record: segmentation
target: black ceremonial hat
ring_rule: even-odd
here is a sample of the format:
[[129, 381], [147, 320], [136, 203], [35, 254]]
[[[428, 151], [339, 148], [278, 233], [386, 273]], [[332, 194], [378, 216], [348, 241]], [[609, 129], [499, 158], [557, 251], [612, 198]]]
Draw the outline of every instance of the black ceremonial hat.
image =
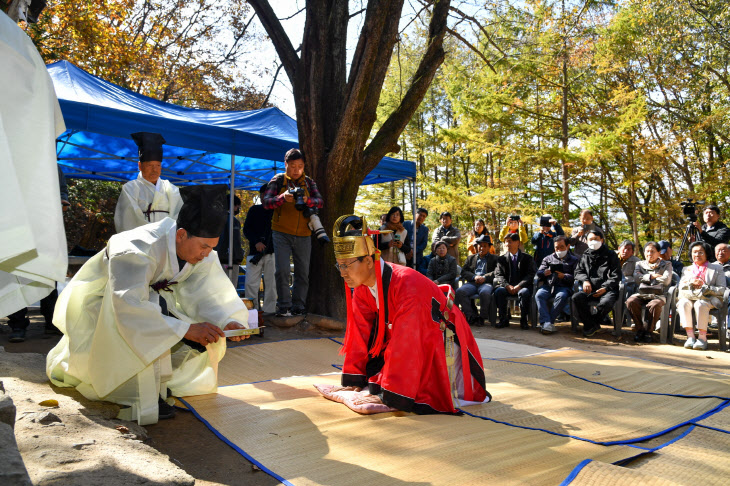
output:
[[218, 238], [224, 230], [228, 216], [226, 203], [228, 186], [221, 184], [214, 185], [200, 185], [180, 187], [180, 193], [184, 203], [177, 218], [177, 227], [185, 229], [190, 235], [205, 238]]
[[143, 132], [137, 132], [130, 135], [139, 148], [139, 158], [140, 162], [155, 161], [162, 161], [163, 155], [162, 145], [166, 142], [162, 135], [157, 133]]

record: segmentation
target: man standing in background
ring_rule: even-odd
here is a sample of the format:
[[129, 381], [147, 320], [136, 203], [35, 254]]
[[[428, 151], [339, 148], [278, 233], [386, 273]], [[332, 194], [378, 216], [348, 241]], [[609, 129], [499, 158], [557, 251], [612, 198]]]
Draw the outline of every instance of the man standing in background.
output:
[[[245, 293], [246, 298], [252, 300], [256, 309], [261, 310], [266, 314], [275, 314], [277, 297], [276, 286], [274, 253], [271, 224], [273, 211], [265, 209], [262, 204], [257, 204], [250, 207], [247, 213], [243, 228], [244, 235], [249, 242], [249, 254], [247, 258]], [[264, 280], [264, 304], [262, 310], [259, 301], [259, 289], [262, 276]], [[259, 190], [260, 198], [263, 202], [263, 196], [268, 184], [264, 184]]]
[[139, 149], [139, 172], [137, 178], [124, 184], [116, 206], [114, 220], [117, 233], [127, 231], [146, 224], [160, 221], [167, 217], [176, 219], [183, 204], [178, 188], [166, 180], [161, 178], [164, 138], [159, 133], [138, 132], [131, 135]]
[[429, 230], [424, 224], [425, 220], [428, 215], [428, 211], [424, 208], [418, 208], [416, 216], [415, 225], [413, 221], [407, 221], [402, 224], [407, 231], [411, 244], [412, 250], [406, 255], [407, 261], [407, 266], [413, 267], [413, 257], [415, 252], [416, 269], [419, 268], [423, 259], [423, 252], [428, 245], [428, 236]]

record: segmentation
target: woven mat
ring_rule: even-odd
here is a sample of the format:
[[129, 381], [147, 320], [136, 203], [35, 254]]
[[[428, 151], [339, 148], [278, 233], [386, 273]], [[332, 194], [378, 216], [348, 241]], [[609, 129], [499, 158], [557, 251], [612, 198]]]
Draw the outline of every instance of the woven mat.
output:
[[681, 484], [669, 480], [648, 475], [639, 471], [597, 461], [591, 461], [586, 464], [581, 464], [561, 485], [580, 486], [614, 486], [618, 485], [625, 486], [675, 486]]
[[240, 451], [246, 453], [277, 478], [298, 485], [329, 484], [361, 486], [371, 484], [396, 485], [431, 484], [458, 485], [481, 484], [559, 484], [581, 460], [588, 458], [610, 463], [635, 456], [637, 449], [626, 446], [602, 446], [543, 433], [501, 425], [465, 416], [430, 415], [422, 416], [397, 412], [366, 416], [357, 415], [342, 405], [323, 398], [313, 387], [313, 383], [338, 383], [339, 374], [325, 376], [292, 378], [220, 388], [218, 394], [191, 397], [185, 400], [218, 434]]
[[730, 433], [730, 407], [727, 407], [714, 414], [707, 418], [697, 422], [696, 423], [700, 425], [717, 429]]
[[327, 338], [321, 339], [300, 339], [240, 346], [227, 349], [224, 357], [219, 366], [218, 385], [223, 386], [295, 376], [305, 376], [322, 374], [336, 371], [332, 364], [342, 365], [344, 356], [338, 355], [341, 345]]
[[677, 483], [693, 486], [726, 485], [730, 483], [730, 434], [725, 433], [699, 427], [694, 427], [689, 430], [688, 434], [669, 445], [652, 454], [637, 459], [626, 466], [644, 474], [673, 481]]
[[[543, 367], [506, 361], [485, 360], [485, 369], [487, 388], [494, 398], [491, 403], [462, 408], [468, 413], [518, 426], [533, 428], [607, 444], [618, 441], [637, 441], [652, 435], [664, 432], [718, 407], [723, 401], [712, 398], [701, 399], [672, 397], [656, 395], [624, 393], [576, 378], [560, 371]], [[536, 358], [551, 359], [552, 353]]]
[[475, 340], [483, 358], [507, 358], [524, 357], [538, 355], [545, 353], [555, 352], [554, 350], [528, 345], [507, 342], [505, 341], [477, 338]]
[[640, 359], [575, 350], [562, 350], [531, 357], [517, 358], [513, 361], [537, 364], [564, 370], [577, 376], [623, 390], [643, 392], [675, 394], [698, 396], [711, 396], [730, 397], [730, 376], [692, 369], [668, 365]]

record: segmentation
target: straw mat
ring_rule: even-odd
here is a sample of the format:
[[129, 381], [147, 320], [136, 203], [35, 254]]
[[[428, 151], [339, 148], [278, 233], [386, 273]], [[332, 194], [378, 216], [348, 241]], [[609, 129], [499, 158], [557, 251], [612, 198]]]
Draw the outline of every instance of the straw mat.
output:
[[579, 470], [573, 478], [569, 478], [561, 484], [565, 485], [576, 486], [614, 486], [618, 485], [627, 486], [675, 486], [680, 484], [667, 479], [657, 477], [645, 474], [639, 471], [597, 461], [591, 461], [586, 464], [579, 466]]
[[498, 424], [465, 416], [435, 415], [422, 416], [398, 412], [361, 416], [342, 405], [326, 399], [313, 387], [313, 383], [334, 384], [339, 382], [339, 373], [315, 377], [298, 377], [220, 388], [218, 393], [185, 399], [198, 415], [228, 443], [252, 456], [263, 468], [279, 479], [298, 485], [322, 484], [363, 486], [369, 484], [406, 485], [433, 484], [456, 485], [485, 484], [557, 484], [586, 457], [610, 463], [636, 456], [638, 449], [626, 446], [602, 446], [567, 438]]
[[293, 376], [304, 376], [329, 373], [337, 370], [331, 364], [343, 364], [343, 357], [339, 353], [341, 345], [327, 338], [320, 339], [299, 339], [234, 347], [227, 349], [225, 356], [219, 365], [218, 385], [223, 386], [267, 380]]
[[475, 338], [478, 347], [483, 358], [509, 358], [524, 357], [538, 355], [545, 353], [555, 352], [554, 350], [528, 345], [496, 340], [480, 338]]
[[726, 407], [718, 412], [700, 421], [696, 422], [699, 425], [716, 429], [718, 429], [727, 433], [730, 434], [730, 407]]
[[686, 485], [727, 485], [730, 481], [730, 434], [725, 433], [699, 427], [692, 427], [688, 434], [654, 453], [637, 459], [631, 463], [627, 467], [648, 475], [662, 478]]
[[628, 391], [685, 395], [730, 397], [730, 376], [699, 370], [663, 364], [646, 360], [577, 350], [562, 350], [537, 356], [512, 359], [515, 361], [541, 365], [563, 370], [585, 379]]
[[[652, 435], [664, 432], [692, 420], [721, 405], [723, 401], [713, 398], [684, 398], [657, 395], [625, 393], [579, 379], [557, 370], [508, 361], [485, 360], [486, 385], [494, 400], [486, 404], [462, 407], [468, 413], [517, 426], [534, 428], [606, 444], [621, 441], [637, 441]], [[549, 360], [554, 352], [541, 357]], [[582, 374], [590, 374], [588, 368]], [[613, 358], [604, 356], [605, 361]]]

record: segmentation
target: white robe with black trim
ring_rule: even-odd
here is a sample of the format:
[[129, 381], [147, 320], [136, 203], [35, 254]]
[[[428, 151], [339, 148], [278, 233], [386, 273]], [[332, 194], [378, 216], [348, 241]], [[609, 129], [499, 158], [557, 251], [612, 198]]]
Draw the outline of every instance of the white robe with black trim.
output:
[[153, 184], [142, 177], [140, 172], [137, 178], [124, 184], [116, 205], [114, 219], [116, 231], [119, 233], [133, 229], [150, 223], [162, 221], [166, 217], [176, 220], [183, 203], [178, 188], [167, 180], [159, 178], [157, 184]]
[[[226, 338], [209, 345], [202, 354], [181, 342], [191, 323], [210, 322], [222, 328], [233, 320], [247, 327], [248, 311], [221, 267], [215, 250], [195, 266], [188, 263], [179, 269], [175, 248], [176, 222], [166, 217], [163, 221], [112, 236], [106, 248], [88, 260], [60, 295], [55, 309], [54, 323], [65, 335], [47, 357], [47, 376], [58, 386], [74, 387], [88, 399], [109, 401], [130, 407], [120, 412], [120, 418], [137, 421], [142, 425], [158, 421], [158, 397], [166, 398], [168, 387], [175, 396], [215, 393], [217, 389], [217, 364], [226, 352]], [[163, 297], [172, 316], [163, 316], [158, 302], [159, 294]], [[167, 281], [169, 290], [154, 291], [152, 285], [164, 286]]]

